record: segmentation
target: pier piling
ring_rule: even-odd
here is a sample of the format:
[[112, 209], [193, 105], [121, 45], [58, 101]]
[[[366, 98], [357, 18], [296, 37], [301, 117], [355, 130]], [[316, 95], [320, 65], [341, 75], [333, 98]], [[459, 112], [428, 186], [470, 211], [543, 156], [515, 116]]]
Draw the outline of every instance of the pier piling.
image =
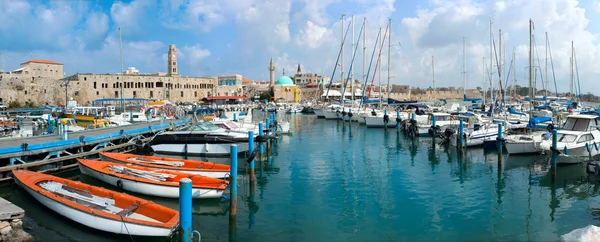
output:
[[[262, 161], [264, 157], [264, 146], [263, 142], [260, 142], [259, 145], [259, 152], [260, 156], [259, 160]], [[259, 135], [264, 135], [263, 127], [263, 123], [261, 122], [259, 122], [258, 125], [259, 131]]]
[[502, 154], [503, 142], [503, 124], [501, 123], [499, 123], [498, 126], [497, 143], [498, 153]]
[[384, 116], [383, 120], [384, 124], [384, 128], [386, 129], [388, 128], [387, 126], [389, 121], [389, 117], [387, 112], [387, 108], [385, 111], [384, 109]]
[[553, 130], [552, 133], [552, 150], [551, 165], [552, 179], [554, 180], [556, 177], [556, 166], [558, 154], [557, 143], [557, 130]]
[[401, 124], [400, 112], [398, 111], [395, 113], [397, 114], [396, 117], [396, 131], [399, 132], [400, 132], [400, 122]]
[[[253, 147], [255, 146], [254, 141], [254, 131], [248, 131], [248, 142], [249, 148], [248, 148], [250, 156], [252, 156], [253, 153], [255, 148]], [[256, 159], [252, 158], [250, 162], [250, 177], [249, 175], [250, 181], [250, 186], [253, 186], [255, 178], [255, 173], [254, 169], [255, 167], [254, 160]]]
[[348, 114], [349, 118], [349, 122], [352, 123], [352, 119], [353, 115], [352, 113], [352, 109], [350, 107], [349, 112], [349, 116]]
[[230, 220], [235, 220], [235, 218], [237, 214], [237, 183], [238, 161], [238, 149], [237, 145], [231, 145], [230, 148], [230, 185], [229, 183], [230, 191]]
[[180, 237], [180, 241], [185, 242], [192, 242], [192, 187], [191, 180], [188, 178], [182, 178], [179, 183], [179, 209], [180, 229], [179, 233]]
[[464, 147], [464, 123], [462, 119], [460, 119], [459, 122], [459, 126], [458, 141], [458, 145], [457, 145], [460, 150], [462, 150]]
[[233, 117], [233, 121], [237, 121], [237, 113], [234, 112]]

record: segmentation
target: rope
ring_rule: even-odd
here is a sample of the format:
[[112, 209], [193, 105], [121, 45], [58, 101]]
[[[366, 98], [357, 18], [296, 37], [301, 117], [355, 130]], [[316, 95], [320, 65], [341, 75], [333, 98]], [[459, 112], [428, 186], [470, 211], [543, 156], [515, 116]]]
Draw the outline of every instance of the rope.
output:
[[125, 223], [123, 216], [120, 216], [121, 220], [123, 223], [124, 227], [125, 227], [128, 234], [131, 240], [131, 241], [135, 241], [129, 231], [126, 225], [126, 221]]

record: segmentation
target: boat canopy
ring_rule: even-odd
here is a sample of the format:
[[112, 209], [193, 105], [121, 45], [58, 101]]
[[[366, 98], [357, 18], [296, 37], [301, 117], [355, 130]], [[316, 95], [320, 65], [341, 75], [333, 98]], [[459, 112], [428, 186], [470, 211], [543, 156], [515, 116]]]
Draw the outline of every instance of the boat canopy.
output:
[[531, 128], [535, 128], [537, 124], [547, 122], [552, 120], [552, 118], [551, 117], [547, 117], [544, 116], [540, 117], [534, 117], [530, 118], [528, 126]]
[[511, 107], [509, 108], [508, 109], [509, 113], [512, 114], [520, 115], [524, 115], [526, 114], [522, 112], [518, 112]]

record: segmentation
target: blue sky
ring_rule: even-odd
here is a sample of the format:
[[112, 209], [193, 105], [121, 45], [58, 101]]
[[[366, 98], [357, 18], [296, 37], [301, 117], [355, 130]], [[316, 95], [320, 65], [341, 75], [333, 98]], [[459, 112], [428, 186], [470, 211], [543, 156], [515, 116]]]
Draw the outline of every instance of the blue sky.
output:
[[[370, 57], [379, 26], [385, 28], [388, 17], [393, 19], [390, 73], [392, 83], [426, 87], [432, 85], [431, 56], [435, 56], [436, 82], [438, 86], [462, 86], [462, 37], [467, 37], [467, 50], [468, 88], [483, 86], [482, 56], [489, 59], [489, 19], [494, 21], [493, 31], [496, 39], [498, 31], [502, 27], [506, 51], [505, 55], [510, 57], [515, 47], [518, 84], [527, 85], [526, 70], [528, 53], [528, 18], [534, 19], [538, 55], [544, 64], [544, 32], [548, 31], [559, 90], [566, 91], [569, 72], [570, 41], [575, 40], [580, 82], [591, 90], [600, 88], [595, 79], [600, 72], [595, 65], [600, 59], [600, 45], [598, 39], [600, 6], [597, 0], [580, 1], [568, 0], [507, 0], [503, 1], [443, 0], [416, 1], [410, 0], [226, 0], [219, 1], [207, 0], [186, 1], [182, 0], [82, 1], [0, 0], [0, 54], [6, 61], [6, 69], [16, 69], [19, 63], [31, 58], [50, 59], [64, 63], [67, 74], [82, 73], [115, 73], [120, 72], [118, 28], [122, 29], [125, 68], [133, 66], [145, 74], [166, 71], [166, 52], [169, 44], [176, 44], [179, 51], [180, 73], [189, 76], [209, 76], [228, 73], [237, 73], [251, 79], [268, 79], [268, 63], [270, 58], [274, 58], [278, 76], [286, 68], [288, 74], [294, 72], [299, 62], [304, 71], [331, 75], [340, 43], [340, 15], [346, 14], [347, 21], [355, 14], [355, 38], [365, 16], [367, 20], [367, 61]], [[355, 64], [355, 78], [360, 79], [362, 75], [362, 41]], [[348, 70], [352, 50], [349, 36], [345, 48], [344, 67]], [[387, 82], [387, 47], [383, 50], [382, 74], [383, 82]], [[505, 71], [510, 64], [510, 58], [506, 58]]]

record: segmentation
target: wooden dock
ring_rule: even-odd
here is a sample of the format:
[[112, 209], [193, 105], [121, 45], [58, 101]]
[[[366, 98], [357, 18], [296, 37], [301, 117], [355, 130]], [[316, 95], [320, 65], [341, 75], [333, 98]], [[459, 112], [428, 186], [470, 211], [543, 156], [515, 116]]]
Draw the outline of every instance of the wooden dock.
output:
[[4, 221], [16, 219], [20, 219], [20, 218], [24, 217], [25, 211], [19, 207], [1, 197], [0, 198], [0, 221]]
[[65, 138], [58, 135], [50, 135], [21, 138], [4, 139], [0, 139], [0, 162], [9, 166], [0, 166], [0, 181], [13, 180], [9, 175], [10, 170], [15, 169], [38, 167], [40, 171], [48, 169], [54, 170], [64, 168], [73, 167], [74, 159], [83, 157], [92, 156], [103, 151], [119, 151], [126, 150], [134, 146], [137, 140], [148, 141], [150, 137], [162, 131], [175, 129], [189, 124], [190, 120], [163, 120], [159, 121], [139, 123], [130, 125], [90, 130], [68, 133], [69, 137]]

